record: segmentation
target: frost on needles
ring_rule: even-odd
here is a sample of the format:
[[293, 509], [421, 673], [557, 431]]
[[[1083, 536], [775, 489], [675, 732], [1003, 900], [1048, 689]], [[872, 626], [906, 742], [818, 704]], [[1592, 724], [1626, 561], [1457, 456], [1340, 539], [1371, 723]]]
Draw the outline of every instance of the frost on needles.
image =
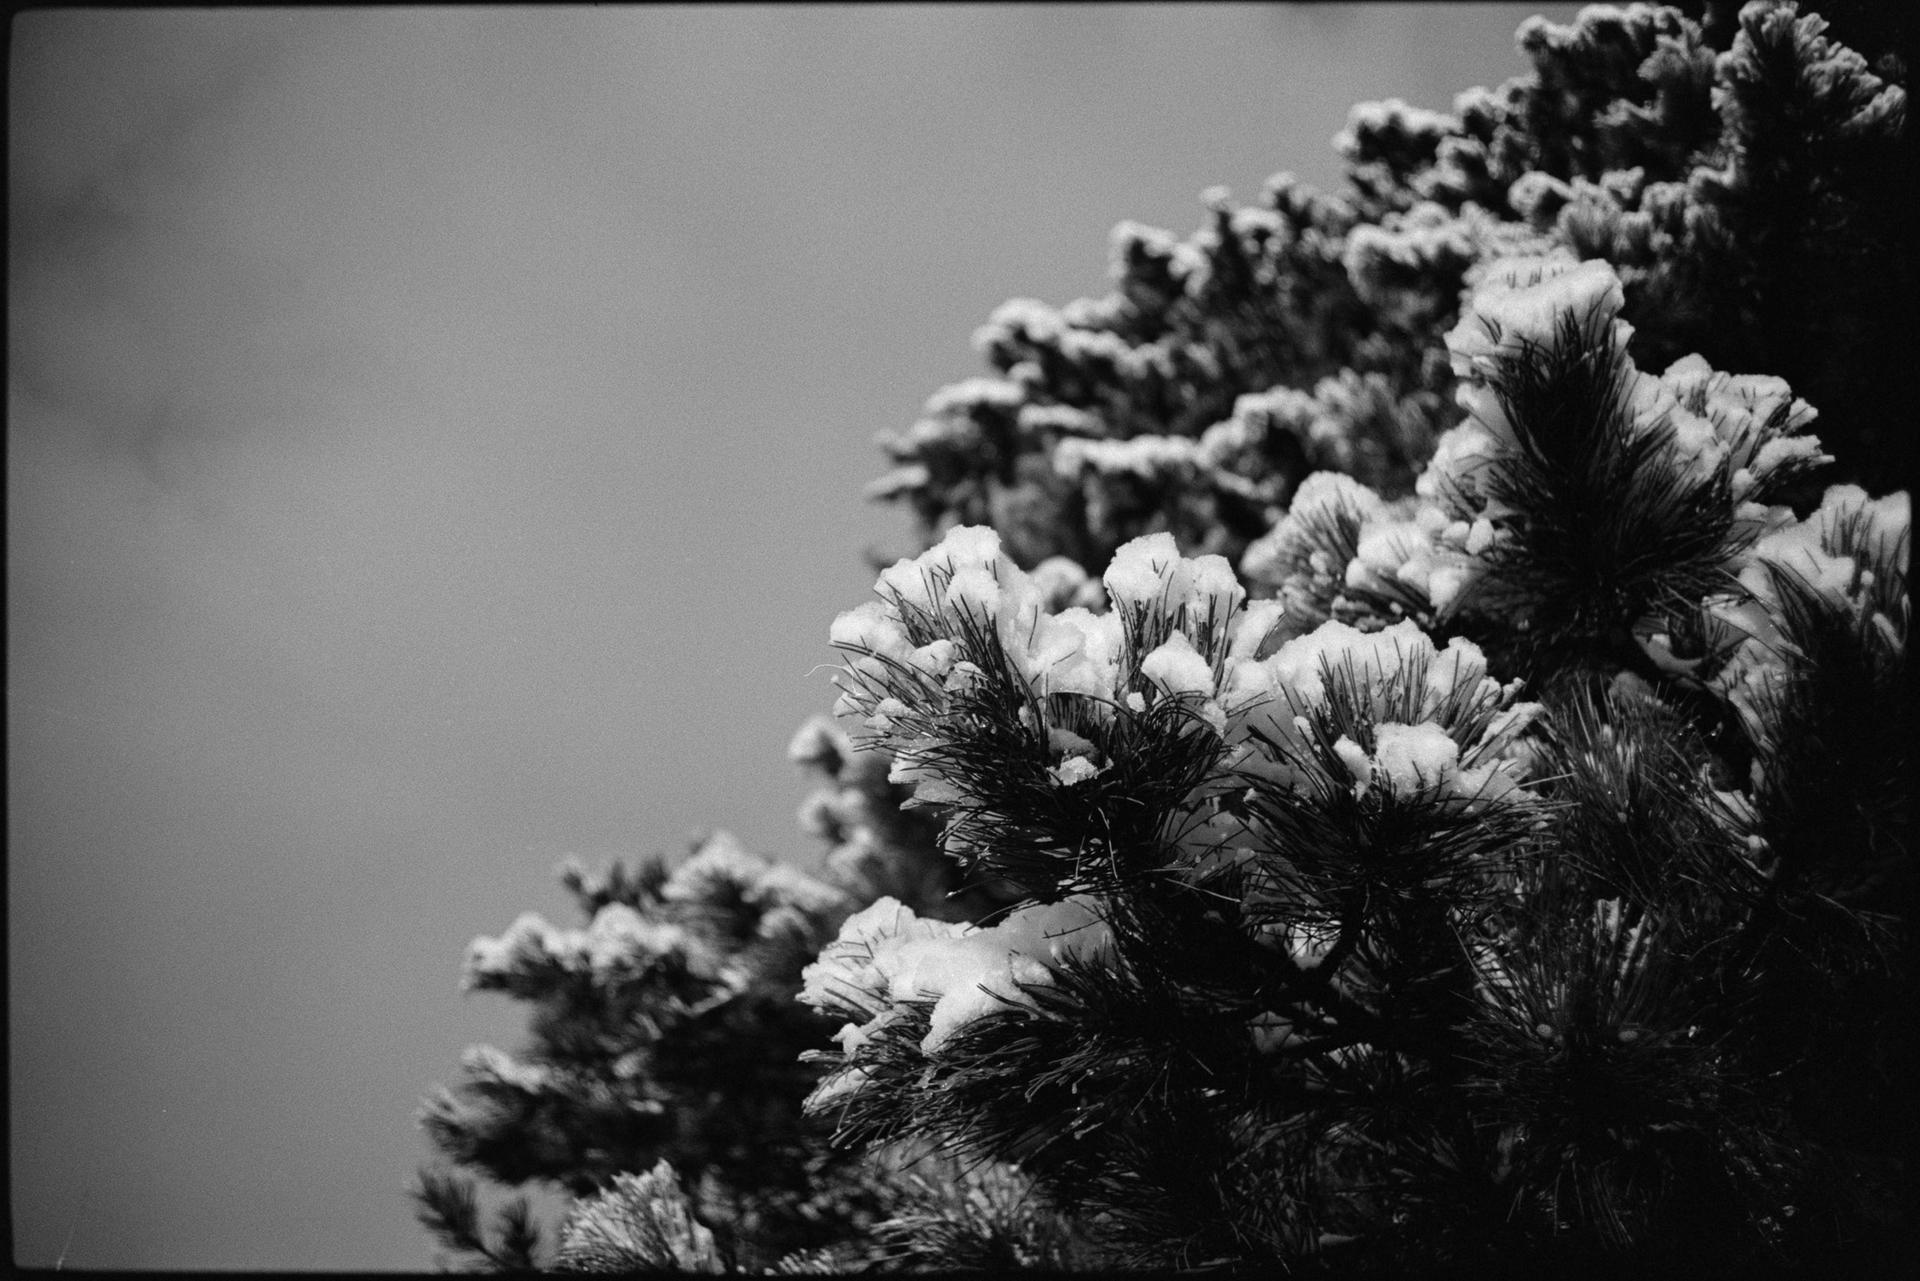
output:
[[[1006, 303], [976, 335], [989, 371], [937, 391], [918, 420], [881, 441], [892, 465], [871, 491], [916, 513], [922, 549], [878, 571], [874, 597], [833, 620], [839, 703], [795, 734], [789, 754], [820, 781], [799, 819], [823, 853], [811, 877], [712, 836], [686, 858], [563, 872], [584, 920], [566, 929], [529, 915], [471, 951], [468, 984], [529, 1005], [529, 1042], [513, 1053], [480, 1047], [423, 1115], [445, 1167], [422, 1172], [417, 1206], [448, 1253], [474, 1267], [765, 1272], [1179, 1268], [1374, 1274], [1607, 1267], [1736, 1277], [1770, 1265], [1900, 1272], [1916, 1195], [1908, 634], [1911, 295], [1901, 8], [1593, 5], [1566, 27], [1531, 19], [1517, 33], [1532, 72], [1434, 111], [1394, 100], [1357, 106], [1338, 139], [1344, 184], [1321, 194], [1283, 173], [1248, 207], [1215, 189], [1192, 237], [1122, 222], [1104, 297]], [[511, 1201], [486, 1224], [472, 1176], [572, 1197], [556, 1232]]]

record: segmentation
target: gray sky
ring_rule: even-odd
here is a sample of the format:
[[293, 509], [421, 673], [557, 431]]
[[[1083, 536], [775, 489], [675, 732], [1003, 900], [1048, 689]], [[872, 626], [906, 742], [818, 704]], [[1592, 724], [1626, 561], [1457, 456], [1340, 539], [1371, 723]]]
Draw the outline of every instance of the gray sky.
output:
[[827, 625], [871, 588], [862, 550], [913, 551], [904, 517], [858, 497], [883, 466], [872, 435], [907, 422], [938, 386], [982, 371], [968, 336], [1008, 296], [1060, 301], [1105, 291], [1106, 232], [1123, 217], [1190, 232], [1215, 182], [1250, 200], [1279, 168], [1332, 186], [1330, 139], [1355, 101], [1390, 96], [1445, 109], [1455, 91], [1522, 72], [1511, 34], [1533, 5], [1368, 6], [1359, 8], [949, 7], [33, 13], [15, 20], [12, 43], [7, 467], [8, 929], [13, 1214], [17, 1261], [88, 1268], [422, 1269], [434, 1257], [403, 1192], [426, 1147], [413, 1121], [419, 1098], [472, 1041], [516, 1042], [519, 1008], [457, 992], [465, 944], [531, 908], [572, 924], [550, 871], [559, 859], [682, 850], [693, 832], [723, 826], [766, 853], [813, 858], [792, 820], [806, 783], [783, 757], [792, 729], [829, 705]]

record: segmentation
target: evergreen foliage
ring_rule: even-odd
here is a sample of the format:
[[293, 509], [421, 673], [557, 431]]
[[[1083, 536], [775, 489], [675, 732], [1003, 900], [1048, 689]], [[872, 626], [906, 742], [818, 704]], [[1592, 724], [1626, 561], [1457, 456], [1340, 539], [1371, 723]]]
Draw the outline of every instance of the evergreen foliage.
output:
[[[678, 1184], [655, 1168], [666, 1157], [698, 1180], [692, 1192], [703, 1215], [726, 1231], [730, 1258], [744, 1264], [766, 1263], [790, 1250], [827, 1242], [860, 1218], [861, 1192], [838, 1177], [848, 1163], [798, 1111], [815, 1075], [797, 1059], [832, 1027], [790, 999], [800, 971], [847, 913], [851, 901], [842, 890], [749, 854], [719, 833], [673, 870], [654, 860], [596, 875], [570, 864], [562, 879], [591, 923], [585, 929], [559, 930], [532, 913], [522, 917], [501, 938], [477, 940], [466, 964], [469, 989], [501, 992], [530, 1004], [531, 1045], [515, 1056], [484, 1046], [468, 1052], [461, 1082], [430, 1097], [421, 1120], [442, 1156], [503, 1185], [543, 1184], [585, 1199], [604, 1192], [601, 1216], [632, 1223], [632, 1199]], [[561, 1240], [561, 1263], [607, 1258], [606, 1229], [581, 1235], [570, 1227]], [[423, 1170], [419, 1193], [441, 1206], [450, 1175]], [[622, 1183], [644, 1173], [653, 1183]]]
[[1566, 28], [1531, 19], [1517, 36], [1534, 72], [1434, 113], [1393, 101], [1357, 107], [1339, 141], [1348, 183], [1328, 196], [1279, 175], [1254, 208], [1209, 192], [1209, 224], [1187, 240], [1128, 223], [1115, 230], [1113, 293], [1061, 307], [1009, 302], [977, 336], [992, 375], [948, 386], [897, 436], [875, 493], [916, 511], [926, 549], [880, 570], [874, 599], [835, 620], [840, 718], [803, 727], [790, 754], [823, 778], [801, 821], [827, 848], [818, 879], [713, 839], [683, 862], [563, 873], [589, 924], [565, 931], [528, 916], [469, 956], [468, 983], [532, 1006], [531, 1043], [516, 1056], [479, 1048], [423, 1117], [443, 1156], [502, 1185], [549, 1184], [576, 1198], [547, 1259], [521, 1202], [488, 1240], [471, 1180], [429, 1168], [416, 1191], [423, 1223], [477, 1267], [728, 1271], [1263, 1269], [1401, 1275], [1441, 1268], [1682, 1267], [1710, 1276], [1851, 1260], [1909, 1264], [1915, 1118], [1907, 636], [1910, 447], [1894, 354], [1911, 341], [1901, 24], [1869, 6], [1837, 5], [1833, 21], [1763, 0], [1740, 7], [1591, 6]]
[[568, 1221], [557, 1259], [558, 1270], [592, 1272], [630, 1272], [663, 1271], [717, 1273], [726, 1270], [715, 1248], [713, 1233], [694, 1217], [691, 1202], [664, 1160], [645, 1175], [617, 1174], [608, 1189], [581, 1204]]

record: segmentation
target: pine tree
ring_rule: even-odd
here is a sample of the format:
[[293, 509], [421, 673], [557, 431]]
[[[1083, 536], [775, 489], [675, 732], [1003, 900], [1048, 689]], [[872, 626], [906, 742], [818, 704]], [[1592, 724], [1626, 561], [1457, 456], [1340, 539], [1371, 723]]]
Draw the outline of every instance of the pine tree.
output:
[[1392, 1275], [1433, 1268], [1684, 1267], [1707, 1274], [1904, 1257], [1914, 1194], [1913, 862], [1906, 824], [1909, 504], [1897, 358], [1912, 339], [1902, 24], [1875, 6], [1835, 5], [1834, 26], [1789, 4], [1591, 7], [1566, 28], [1532, 19], [1518, 33], [1533, 72], [1435, 113], [1394, 101], [1356, 107], [1339, 141], [1347, 184], [1324, 195], [1280, 174], [1253, 207], [1210, 191], [1208, 223], [1188, 239], [1125, 222], [1114, 233], [1112, 293], [1060, 307], [1010, 302], [976, 336], [991, 372], [937, 392], [872, 491], [916, 512], [925, 550], [880, 570], [874, 599], [835, 620], [840, 718], [803, 727], [791, 755], [824, 778], [802, 821], [829, 849], [821, 881], [712, 840], [683, 863], [564, 873], [589, 925], [565, 932], [532, 917], [473, 949], [468, 980], [533, 1006], [532, 1043], [516, 1057], [479, 1049], [424, 1116], [443, 1156], [502, 1185], [549, 1184], [577, 1198], [550, 1250], [516, 1201], [489, 1239], [470, 1179], [427, 1169], [415, 1194], [440, 1240], [480, 1266], [765, 1271], [1285, 1268]]

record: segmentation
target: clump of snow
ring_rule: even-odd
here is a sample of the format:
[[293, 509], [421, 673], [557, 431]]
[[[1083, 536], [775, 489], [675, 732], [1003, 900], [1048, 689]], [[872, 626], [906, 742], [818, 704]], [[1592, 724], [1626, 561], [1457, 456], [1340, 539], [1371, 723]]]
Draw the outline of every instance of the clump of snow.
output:
[[897, 613], [881, 602], [870, 601], [838, 614], [830, 628], [830, 644], [843, 649], [871, 651], [876, 654], [888, 655], [911, 647]]
[[1409, 591], [1425, 598], [1437, 612], [1449, 607], [1471, 576], [1473, 565], [1467, 556], [1444, 545], [1440, 537], [1448, 522], [1437, 506], [1422, 505], [1404, 520], [1379, 517], [1363, 526], [1354, 558], [1345, 569], [1344, 581], [1348, 587], [1382, 593]]
[[1024, 335], [1028, 341], [1043, 343], [1057, 338], [1066, 326], [1061, 312], [1041, 301], [1029, 298], [1013, 298], [991, 311], [986, 323], [976, 329], [972, 339], [974, 347], [983, 353], [1015, 334]]
[[[678, 923], [646, 917], [628, 904], [615, 902], [602, 905], [585, 930], [555, 928], [536, 913], [523, 913], [499, 939], [477, 938], [469, 948], [464, 977], [468, 988], [514, 990], [515, 981], [556, 970], [593, 978], [596, 982], [615, 982], [647, 970], [669, 956], [692, 972], [710, 979], [720, 976], [719, 959], [699, 938]], [[839, 893], [821, 885], [820, 889], [839, 902]]]
[[1438, 788], [1458, 777], [1459, 747], [1441, 727], [1430, 722], [1415, 725], [1387, 722], [1376, 726], [1374, 759], [1385, 780], [1396, 792], [1410, 794], [1429, 787]]
[[1697, 481], [1723, 471], [1731, 479], [1734, 501], [1743, 501], [1756, 486], [1784, 469], [1806, 469], [1832, 460], [1822, 451], [1817, 437], [1803, 433], [1818, 413], [1804, 401], [1794, 398], [1785, 380], [1772, 376], [1728, 374], [1716, 371], [1697, 353], [1677, 360], [1660, 376], [1637, 373], [1632, 398], [1635, 426], [1645, 432], [1664, 422], [1671, 432], [1670, 450], [1682, 473]]
[[768, 861], [748, 851], [729, 833], [722, 831], [710, 836], [694, 854], [675, 868], [661, 888], [661, 896], [668, 901], [708, 902], [731, 889], [739, 891], [751, 886], [770, 865]]
[[1345, 128], [1333, 137], [1333, 147], [1351, 161], [1365, 158], [1370, 143], [1384, 135], [1402, 138], [1406, 136], [1440, 138], [1459, 129], [1459, 120], [1444, 113], [1410, 105], [1400, 98], [1392, 97], [1384, 100], [1361, 102], [1350, 108]]
[[1057, 785], [1068, 787], [1085, 781], [1098, 775], [1106, 770], [1107, 766], [1103, 765], [1096, 766], [1086, 755], [1068, 756], [1059, 766], [1049, 768], [1049, 773]]
[[631, 906], [617, 902], [604, 905], [594, 916], [584, 936], [584, 950], [590, 969], [603, 974], [644, 971], [658, 958], [687, 953], [691, 938], [681, 926], [668, 922], [647, 919]]
[[823, 950], [818, 960], [803, 969], [799, 1000], [818, 1009], [847, 1009], [867, 1014], [867, 1026], [890, 1007], [894, 975], [905, 959], [911, 961], [915, 946], [949, 939], [966, 927], [962, 924], [920, 918], [896, 899], [888, 895], [847, 918], [836, 940]]
[[[896, 618], [905, 611], [936, 617], [948, 608], [980, 603], [973, 598], [983, 597], [992, 602], [1002, 577], [1018, 576], [1018, 570], [1003, 558], [998, 534], [987, 526], [958, 526], [950, 529], [942, 540], [916, 558], [900, 560], [881, 572], [876, 588], [883, 612]], [[986, 612], [991, 616], [993, 604], [988, 602]]]
[[[1315, 471], [1301, 482], [1284, 517], [1273, 529], [1250, 545], [1242, 557], [1242, 569], [1251, 579], [1276, 584], [1301, 571], [1316, 554], [1325, 555], [1323, 531], [1345, 525], [1357, 527], [1384, 516], [1385, 505], [1376, 492], [1345, 474], [1332, 471]], [[1317, 572], [1329, 576], [1344, 574], [1345, 564], [1333, 564], [1330, 558]]]
[[1342, 734], [1332, 746], [1336, 756], [1346, 767], [1353, 778], [1356, 794], [1364, 794], [1371, 784], [1373, 768], [1373, 760], [1365, 750], [1348, 735]]
[[1249, 602], [1246, 607], [1234, 616], [1229, 626], [1227, 654], [1228, 662], [1252, 661], [1265, 656], [1263, 651], [1280, 626], [1286, 610], [1282, 601], [1269, 599]]
[[832, 773], [851, 751], [851, 744], [829, 717], [816, 715], [803, 724], [790, 741], [787, 751], [788, 759], [794, 763]]
[[1113, 557], [1102, 581], [1115, 608], [1152, 609], [1169, 596], [1176, 565], [1181, 560], [1172, 534], [1161, 532], [1138, 537], [1121, 546]]
[[1622, 346], [1632, 329], [1617, 317], [1625, 302], [1621, 283], [1610, 264], [1598, 259], [1578, 263], [1563, 255], [1501, 259], [1490, 266], [1474, 289], [1460, 321], [1445, 337], [1455, 373], [1464, 378], [1482, 377], [1490, 360], [1519, 351], [1523, 345], [1554, 346], [1564, 317], [1569, 314], [1584, 323], [1591, 317], [1611, 322]]
[[1019, 987], [1049, 984], [1048, 962], [1100, 956], [1110, 945], [1111, 935], [1089, 898], [1081, 897], [1020, 909], [990, 928], [926, 920], [889, 896], [847, 919], [838, 938], [802, 974], [801, 1000], [815, 1008], [864, 1014], [863, 1022], [841, 1029], [841, 1043], [858, 1045], [891, 1018], [904, 1001], [932, 1001], [929, 1030], [920, 1043], [924, 1053], [937, 1056], [959, 1030], [985, 1015], [1015, 1007], [1037, 1008]]
[[1625, 300], [1619, 278], [1604, 260], [1577, 262], [1563, 253], [1497, 259], [1486, 267], [1456, 325], [1445, 337], [1454, 373], [1461, 378], [1455, 398], [1478, 429], [1448, 441], [1444, 434], [1427, 469], [1436, 476], [1433, 484], [1417, 485], [1417, 492], [1431, 499], [1441, 478], [1469, 475], [1473, 458], [1516, 446], [1517, 436], [1488, 380], [1498, 362], [1530, 349], [1557, 347], [1564, 320], [1570, 316], [1585, 330], [1594, 325], [1609, 325], [1616, 345], [1624, 348], [1633, 328], [1617, 316]]
[[710, 836], [693, 855], [676, 867], [660, 888], [661, 897], [668, 902], [687, 903], [727, 902], [734, 897], [764, 913], [787, 906], [814, 915], [844, 906], [844, 895], [838, 890], [791, 867], [750, 852], [729, 832], [719, 831]]
[[[1484, 405], [1479, 399], [1468, 405], [1471, 417], [1437, 437], [1434, 454], [1416, 482], [1415, 493], [1428, 502], [1439, 502], [1454, 493], [1471, 502], [1482, 502], [1483, 481], [1502, 453], [1504, 441], [1511, 442], [1511, 426], [1491, 396], [1486, 396]], [[1483, 420], [1482, 415], [1498, 425], [1496, 430]]]
[[1024, 396], [1018, 385], [1003, 379], [977, 376], [942, 387], [925, 402], [923, 413], [929, 417], [969, 411], [977, 405], [1005, 411], [1015, 408]]
[[1140, 435], [1120, 440], [1088, 439], [1076, 437], [1062, 441], [1053, 453], [1053, 464], [1057, 473], [1068, 478], [1076, 478], [1088, 473], [1104, 475], [1128, 475], [1150, 481], [1165, 477], [1191, 474], [1199, 464], [1197, 441], [1190, 438], [1154, 435]]
[[1096, 615], [1083, 608], [1073, 607], [1056, 614], [1036, 613], [1030, 632], [1007, 650], [1017, 669], [1036, 694], [1076, 693], [1100, 699], [1111, 699], [1116, 686], [1122, 641], [1119, 617], [1112, 614]]
[[1271, 658], [1235, 669], [1243, 683], [1262, 681], [1286, 690], [1300, 703], [1320, 703], [1326, 696], [1322, 672], [1352, 670], [1366, 685], [1378, 690], [1402, 678], [1402, 673], [1417, 663], [1428, 671], [1422, 706], [1428, 715], [1459, 686], [1477, 688], [1485, 679], [1485, 659], [1478, 647], [1463, 638], [1454, 638], [1443, 651], [1436, 651], [1430, 637], [1410, 620], [1367, 634], [1339, 621], [1329, 621], [1309, 634], [1289, 640]]
[[[1537, 704], [1513, 703], [1518, 683], [1503, 685], [1488, 675], [1484, 655], [1475, 644], [1457, 636], [1441, 649], [1411, 620], [1367, 634], [1336, 620], [1289, 640], [1265, 659], [1228, 661], [1221, 692], [1229, 741], [1237, 745], [1231, 763], [1293, 786], [1307, 782], [1285, 759], [1268, 756], [1260, 741], [1271, 741], [1297, 757], [1312, 739], [1308, 712], [1329, 707], [1328, 679], [1342, 680], [1360, 699], [1352, 714], [1373, 728], [1375, 748], [1367, 754], [1349, 733], [1336, 740], [1333, 748], [1361, 792], [1379, 780], [1399, 791], [1427, 789], [1440, 796], [1496, 799], [1512, 791], [1520, 768], [1504, 763], [1517, 737], [1540, 712]], [[1496, 713], [1472, 743], [1455, 737], [1454, 718], [1470, 706]], [[1412, 722], [1401, 719], [1409, 707], [1418, 717]]]
[[[1742, 640], [1713, 681], [1756, 734], [1761, 733], [1764, 710], [1787, 676], [1792, 650], [1784, 628], [1783, 607], [1770, 569], [1790, 573], [1822, 599], [1829, 610], [1863, 616], [1872, 606], [1873, 576], [1842, 546], [1873, 547], [1905, 573], [1910, 547], [1910, 497], [1904, 490], [1873, 501], [1856, 485], [1829, 486], [1819, 507], [1804, 520], [1778, 526], [1758, 539], [1738, 577], [1745, 596], [1718, 598], [1707, 603], [1708, 616]], [[1869, 621], [1896, 642], [1903, 631], [1878, 615]], [[1842, 535], [1854, 530], [1857, 542], [1847, 543]]]
[[[976, 642], [978, 629], [985, 625], [1019, 668], [1029, 676], [1049, 672], [1079, 644], [1078, 634], [1056, 630], [1040, 636], [1049, 591], [1003, 554], [997, 533], [986, 526], [958, 526], [916, 559], [904, 559], [882, 571], [875, 589], [881, 598], [839, 615], [830, 632], [832, 643], [851, 654], [847, 669], [862, 682], [846, 691], [837, 710], [869, 717], [868, 727], [885, 734], [896, 716], [877, 711], [881, 692], [897, 684], [901, 667], [925, 674], [932, 688], [956, 689], [955, 673], [981, 670], [965, 647]], [[1049, 570], [1050, 587], [1088, 596], [1084, 581], [1074, 584], [1071, 573], [1056, 565]], [[941, 633], [916, 647], [909, 629], [923, 636], [929, 629]]]
[[956, 570], [947, 584], [944, 594], [946, 607], [956, 612], [992, 620], [999, 612], [1002, 601], [1001, 585], [991, 568], [976, 565], [967, 565]]
[[1180, 557], [1172, 535], [1161, 531], [1136, 538], [1118, 548], [1102, 580], [1116, 611], [1157, 612], [1171, 618], [1184, 611], [1189, 637], [1222, 635], [1229, 617], [1247, 597], [1225, 558], [1214, 554], [1191, 559]]
[[1017, 425], [1023, 435], [1043, 437], [1059, 436], [1078, 437], [1098, 436], [1104, 431], [1099, 419], [1087, 411], [1066, 405], [1029, 403], [1021, 406], [1016, 419]]
[[548, 959], [563, 951], [562, 933], [550, 924], [539, 913], [527, 912], [517, 917], [499, 938], [478, 937], [470, 944], [464, 968], [464, 985], [471, 988], [498, 981]]
[[463, 1052], [461, 1059], [463, 1069], [472, 1076], [498, 1081], [530, 1094], [542, 1092], [549, 1088], [552, 1071], [540, 1063], [519, 1060], [491, 1045], [473, 1045]]
[[1123, 277], [1132, 259], [1136, 257], [1163, 259], [1170, 258], [1180, 244], [1179, 238], [1169, 231], [1126, 219], [1115, 224], [1110, 233], [1110, 271], [1116, 279]]
[[1175, 632], [1163, 643], [1142, 659], [1140, 666], [1141, 673], [1152, 681], [1169, 697], [1189, 694], [1208, 699], [1215, 692], [1212, 666], [1205, 657], [1196, 651], [1192, 643], [1183, 633]]
[[1376, 784], [1403, 798], [1418, 796], [1436, 800], [1459, 799], [1483, 802], [1503, 796], [1517, 789], [1517, 770], [1502, 760], [1489, 760], [1477, 766], [1462, 769], [1460, 745], [1439, 725], [1430, 721], [1414, 724], [1383, 722], [1374, 726], [1375, 749], [1370, 755], [1347, 735], [1340, 736], [1332, 750], [1354, 779], [1354, 794], [1364, 797]]
[[1222, 636], [1234, 611], [1247, 599], [1245, 593], [1225, 556], [1210, 554], [1184, 561], [1181, 567], [1185, 572], [1183, 588], [1189, 631], [1201, 626], [1210, 637]]

